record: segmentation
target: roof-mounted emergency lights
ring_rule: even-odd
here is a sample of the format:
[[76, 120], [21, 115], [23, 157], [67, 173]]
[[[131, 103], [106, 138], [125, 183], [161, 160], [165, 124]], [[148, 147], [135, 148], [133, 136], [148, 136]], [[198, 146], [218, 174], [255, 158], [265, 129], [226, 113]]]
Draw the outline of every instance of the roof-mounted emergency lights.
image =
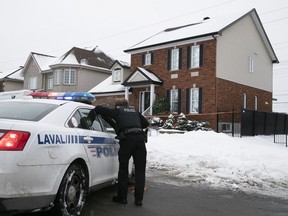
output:
[[86, 92], [33, 92], [28, 95], [31, 96], [34, 98], [42, 98], [51, 99], [64, 100], [77, 101], [81, 102], [82, 101], [88, 101], [92, 102], [95, 100], [95, 96], [90, 93]]

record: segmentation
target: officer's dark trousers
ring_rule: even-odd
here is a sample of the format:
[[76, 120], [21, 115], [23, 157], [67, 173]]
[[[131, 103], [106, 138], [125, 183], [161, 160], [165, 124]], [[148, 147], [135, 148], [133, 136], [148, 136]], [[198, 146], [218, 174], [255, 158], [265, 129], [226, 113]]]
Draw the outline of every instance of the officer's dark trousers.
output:
[[120, 140], [120, 147], [118, 155], [119, 157], [119, 161], [118, 184], [118, 197], [122, 199], [127, 199], [128, 187], [128, 172], [129, 160], [132, 156], [134, 161], [135, 169], [135, 191], [134, 195], [135, 197], [135, 201], [143, 201], [143, 196], [145, 184], [146, 157], [147, 155], [146, 147], [143, 134], [130, 134], [125, 136], [125, 138]]

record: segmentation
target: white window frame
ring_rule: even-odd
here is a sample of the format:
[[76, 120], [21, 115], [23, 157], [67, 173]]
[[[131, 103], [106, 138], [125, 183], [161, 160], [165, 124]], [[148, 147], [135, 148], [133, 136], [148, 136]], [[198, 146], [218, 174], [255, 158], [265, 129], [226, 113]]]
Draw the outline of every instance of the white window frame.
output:
[[191, 68], [196, 68], [200, 67], [200, 45], [193, 45], [195, 46], [191, 46]]
[[48, 77], [47, 84], [47, 89], [53, 89], [53, 75], [51, 75]]
[[114, 69], [113, 77], [113, 81], [116, 82], [120, 82], [121, 80], [121, 69], [119, 68], [115, 68], [117, 69]]
[[179, 100], [178, 89], [174, 89], [170, 91], [170, 111], [173, 113], [178, 113], [178, 104]]
[[258, 97], [256, 95], [254, 98], [255, 108], [254, 106], [255, 110], [258, 110]]
[[146, 53], [145, 56], [145, 65], [151, 65], [152, 63], [152, 54], [150, 53]]
[[63, 84], [68, 85], [75, 85], [76, 83], [76, 71], [77, 70], [73, 69], [69, 68], [71, 69], [64, 69], [64, 75]]
[[247, 97], [246, 93], [243, 93], [243, 108], [246, 109], [247, 107]]
[[253, 73], [254, 71], [254, 61], [253, 57], [249, 56], [248, 59], [248, 71], [249, 73]]
[[174, 48], [176, 49], [171, 50], [171, 60], [170, 58], [171, 62], [171, 70], [178, 70], [179, 68], [179, 48]]
[[199, 97], [200, 99], [199, 95], [200, 97], [199, 92], [199, 88], [191, 88], [190, 91], [190, 113], [199, 113]]
[[60, 69], [56, 69], [54, 72], [54, 85], [60, 85], [61, 83], [61, 70]]
[[36, 90], [37, 88], [37, 76], [33, 76], [29, 78], [28, 87], [29, 90]]

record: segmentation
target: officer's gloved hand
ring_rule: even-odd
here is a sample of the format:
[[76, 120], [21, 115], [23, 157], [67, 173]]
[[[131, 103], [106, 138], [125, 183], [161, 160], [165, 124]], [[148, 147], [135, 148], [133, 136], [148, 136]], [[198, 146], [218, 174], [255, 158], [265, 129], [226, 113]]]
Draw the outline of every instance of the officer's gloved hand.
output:
[[88, 113], [88, 116], [87, 117], [93, 121], [94, 121], [97, 115], [96, 111], [93, 109]]

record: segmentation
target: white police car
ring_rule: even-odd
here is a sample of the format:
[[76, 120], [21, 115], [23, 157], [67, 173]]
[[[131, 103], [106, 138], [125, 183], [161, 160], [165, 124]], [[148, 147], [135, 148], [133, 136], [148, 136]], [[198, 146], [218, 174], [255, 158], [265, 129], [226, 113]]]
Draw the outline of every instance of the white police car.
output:
[[111, 126], [99, 116], [95, 116], [93, 110], [94, 106], [83, 103], [63, 100], [39, 99], [25, 99], [0, 100], [0, 214], [6, 212], [15, 213], [29, 211], [48, 210], [52, 208], [53, 215], [70, 216], [79, 215], [84, 205], [87, 193], [93, 189], [112, 183], [117, 178], [118, 166], [118, 151], [119, 147], [114, 133], [108, 132], [107, 128]]

